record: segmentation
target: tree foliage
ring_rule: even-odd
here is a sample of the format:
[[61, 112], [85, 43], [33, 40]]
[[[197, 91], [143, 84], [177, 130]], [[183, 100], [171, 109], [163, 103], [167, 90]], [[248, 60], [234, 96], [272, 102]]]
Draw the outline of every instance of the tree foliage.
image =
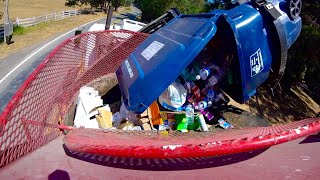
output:
[[155, 19], [163, 14], [169, 9], [173, 7], [177, 8], [181, 12], [187, 14], [191, 14], [203, 12], [205, 11], [207, 1], [203, 0], [136, 0], [135, 2], [136, 6], [141, 9], [142, 13], [142, 20], [145, 21], [150, 21], [154, 19]]
[[218, 9], [229, 9], [231, 4], [232, 4], [232, 0], [208, 0], [206, 4], [205, 10], [207, 11], [205, 12], [213, 11], [211, 10]]
[[72, 7], [86, 5], [90, 5], [91, 9], [96, 8], [100, 8], [104, 10], [108, 9], [107, 8], [107, 6], [111, 5], [115, 8], [116, 12], [119, 6], [121, 6], [127, 5], [131, 4], [132, 0], [66, 0], [65, 5], [65, 6]]
[[290, 49], [288, 55], [288, 61], [287, 68], [285, 76], [289, 79], [293, 81], [299, 80], [304, 81], [310, 84], [316, 84], [320, 85], [320, 17], [320, 2], [313, 0], [304, 0], [303, 3], [302, 13], [303, 25], [302, 31], [297, 41], [293, 45]]

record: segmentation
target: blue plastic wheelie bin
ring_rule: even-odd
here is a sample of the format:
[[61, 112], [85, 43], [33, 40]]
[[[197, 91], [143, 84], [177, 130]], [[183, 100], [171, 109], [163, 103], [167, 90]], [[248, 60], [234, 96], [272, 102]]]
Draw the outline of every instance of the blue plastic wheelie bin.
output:
[[277, 75], [283, 74], [285, 67], [287, 56], [287, 51], [300, 34], [302, 23], [301, 19], [299, 15], [301, 7], [301, 0], [295, 0], [290, 1], [276, 0], [269, 1], [261, 0], [256, 0], [241, 3], [229, 10], [215, 10], [209, 13], [193, 15], [178, 15], [170, 20], [168, 23], [153, 33], [141, 44], [134, 51], [127, 59], [125, 59], [116, 72], [124, 103], [127, 109], [136, 113], [142, 113], [153, 102], [157, 99], [160, 95], [202, 51], [209, 42], [219, 39], [223, 43], [216, 45], [214, 51], [225, 50], [233, 55], [233, 62], [229, 70], [233, 72], [235, 79], [229, 94], [232, 98], [241, 103], [243, 103], [256, 93], [256, 89], [269, 78], [271, 72]]

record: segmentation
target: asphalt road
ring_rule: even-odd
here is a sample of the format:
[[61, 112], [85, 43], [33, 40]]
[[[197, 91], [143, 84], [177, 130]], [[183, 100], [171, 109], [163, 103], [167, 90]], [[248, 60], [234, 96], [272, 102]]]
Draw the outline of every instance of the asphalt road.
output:
[[[69, 38], [73, 37], [76, 29], [73, 29], [68, 32], [62, 33], [31, 46], [23, 49], [19, 51], [4, 58], [0, 59], [0, 112], [2, 112], [5, 107], [18, 89], [33, 71], [45, 58], [54, 48], [65, 40]], [[132, 10], [130, 13], [118, 15], [112, 18], [112, 23], [119, 19], [128, 18], [133, 19], [142, 12], [138, 9], [132, 6]], [[80, 26], [79, 29], [84, 28], [83, 32], [87, 32], [90, 27], [95, 23], [105, 23], [106, 18], [102, 18], [102, 19], [94, 21], [84, 25]]]

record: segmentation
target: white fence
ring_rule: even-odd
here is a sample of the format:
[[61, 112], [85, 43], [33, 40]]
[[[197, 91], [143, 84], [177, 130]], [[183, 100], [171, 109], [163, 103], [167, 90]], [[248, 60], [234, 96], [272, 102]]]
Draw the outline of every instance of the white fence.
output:
[[[41, 23], [51, 21], [55, 21], [60, 20], [81, 14], [81, 10], [70, 10], [68, 11], [64, 11], [55, 13], [47, 14], [43, 16], [34, 17], [30, 18], [21, 19], [17, 18], [15, 24], [21, 26], [26, 27], [35, 25]], [[1, 34], [0, 36], [1, 38]]]

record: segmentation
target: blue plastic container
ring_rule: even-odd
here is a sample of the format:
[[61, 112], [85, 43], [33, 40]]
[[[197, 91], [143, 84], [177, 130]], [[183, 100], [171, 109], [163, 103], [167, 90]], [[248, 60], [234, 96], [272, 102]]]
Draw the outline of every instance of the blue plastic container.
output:
[[279, 5], [284, 1], [276, 1], [275, 6], [268, 2], [257, 8], [257, 5], [249, 3], [242, 4], [230, 10], [216, 10], [207, 14], [191, 15], [181, 15], [173, 19], [166, 25], [149, 36], [120, 66], [116, 73], [125, 105], [128, 110], [138, 113], [142, 113], [151, 103], [157, 99], [160, 95], [181, 73], [193, 60], [207, 44], [216, 34], [218, 29], [223, 27], [226, 31], [226, 43], [234, 44], [235, 54], [235, 61], [238, 61], [238, 75], [241, 81], [239, 93], [238, 97], [233, 98], [240, 102], [245, 102], [256, 92], [256, 88], [268, 79], [270, 70], [272, 66], [273, 61], [280, 65], [285, 63], [287, 50], [298, 37], [301, 29], [301, 17], [291, 20]]
[[124, 61], [116, 72], [124, 102], [128, 110], [134, 111], [141, 114], [150, 104], [156, 100], [159, 96], [181, 73], [192, 61], [214, 35], [216, 31], [216, 27], [212, 19], [215, 16], [208, 14], [203, 15], [197, 15], [195, 16], [183, 15], [170, 21], [166, 26], [160, 29], [151, 35]]

